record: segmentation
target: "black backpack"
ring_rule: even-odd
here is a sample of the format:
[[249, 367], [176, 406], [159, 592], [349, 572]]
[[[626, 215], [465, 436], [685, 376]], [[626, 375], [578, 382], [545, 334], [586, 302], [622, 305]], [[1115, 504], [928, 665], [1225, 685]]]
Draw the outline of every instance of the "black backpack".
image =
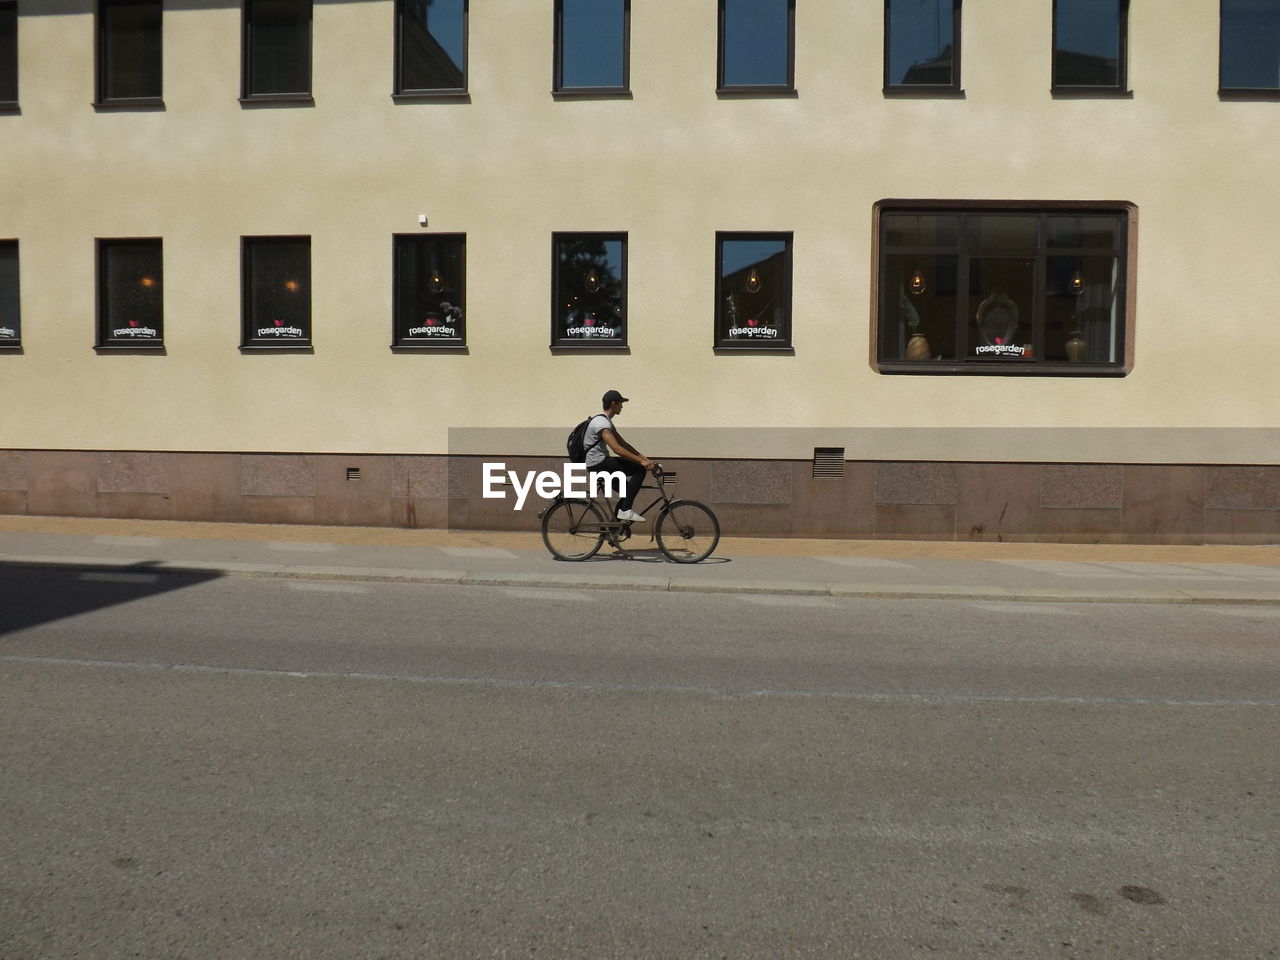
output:
[[[585, 437], [590, 423], [598, 414], [594, 414], [574, 427], [567, 437], [566, 446], [569, 462], [585, 463], [588, 450], [585, 445]], [[603, 441], [598, 435], [596, 443], [592, 445], [592, 449]]]

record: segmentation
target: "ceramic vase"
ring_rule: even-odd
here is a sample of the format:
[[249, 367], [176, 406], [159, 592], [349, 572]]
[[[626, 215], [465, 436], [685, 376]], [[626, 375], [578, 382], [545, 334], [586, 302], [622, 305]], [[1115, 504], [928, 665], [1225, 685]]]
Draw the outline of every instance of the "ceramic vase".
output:
[[926, 337], [922, 334], [914, 332], [906, 346], [905, 354], [907, 359], [912, 360], [927, 360], [931, 356], [929, 344]]

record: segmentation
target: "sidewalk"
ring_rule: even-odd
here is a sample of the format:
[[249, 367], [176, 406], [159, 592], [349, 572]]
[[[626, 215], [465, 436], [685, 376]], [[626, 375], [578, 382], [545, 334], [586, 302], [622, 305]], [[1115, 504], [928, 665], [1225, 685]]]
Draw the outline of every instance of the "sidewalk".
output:
[[951, 598], [1022, 601], [1280, 604], [1280, 546], [1167, 546], [756, 539], [724, 538], [711, 559], [689, 567], [666, 562], [645, 533], [630, 540], [635, 560], [612, 558], [607, 547], [593, 560], [578, 564], [556, 562], [536, 534], [342, 527], [0, 516], [0, 564], [47, 564], [112, 570], [125, 577], [192, 569], [241, 576], [664, 591], [898, 598]]

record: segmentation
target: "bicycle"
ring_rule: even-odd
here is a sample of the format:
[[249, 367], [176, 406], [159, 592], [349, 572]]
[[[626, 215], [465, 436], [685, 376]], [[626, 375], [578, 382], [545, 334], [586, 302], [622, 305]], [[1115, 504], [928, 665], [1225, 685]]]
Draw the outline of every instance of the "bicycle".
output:
[[[542, 540], [555, 559], [570, 561], [584, 561], [595, 555], [606, 541], [624, 557], [631, 558], [621, 544], [631, 537], [632, 521], [604, 519], [615, 514], [607, 500], [558, 497], [540, 513]], [[676, 473], [666, 473], [658, 463], [653, 472], [657, 485], [642, 485], [640, 490], [656, 490], [657, 496], [638, 513], [645, 515], [660, 503], [651, 535], [666, 558], [677, 563], [696, 563], [708, 558], [718, 544], [720, 533], [718, 519], [710, 508], [696, 500], [669, 498], [665, 487], [676, 480]], [[602, 513], [602, 504], [609, 511]]]

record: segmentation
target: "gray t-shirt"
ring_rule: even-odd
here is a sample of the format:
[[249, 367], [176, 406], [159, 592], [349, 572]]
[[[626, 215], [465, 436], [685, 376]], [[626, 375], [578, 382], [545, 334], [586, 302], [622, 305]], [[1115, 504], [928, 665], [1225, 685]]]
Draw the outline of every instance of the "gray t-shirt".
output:
[[601, 413], [594, 416], [589, 423], [584, 438], [584, 444], [586, 451], [585, 465], [589, 468], [596, 466], [612, 453], [609, 447], [600, 437], [600, 431], [611, 428], [611, 420], [606, 414]]

